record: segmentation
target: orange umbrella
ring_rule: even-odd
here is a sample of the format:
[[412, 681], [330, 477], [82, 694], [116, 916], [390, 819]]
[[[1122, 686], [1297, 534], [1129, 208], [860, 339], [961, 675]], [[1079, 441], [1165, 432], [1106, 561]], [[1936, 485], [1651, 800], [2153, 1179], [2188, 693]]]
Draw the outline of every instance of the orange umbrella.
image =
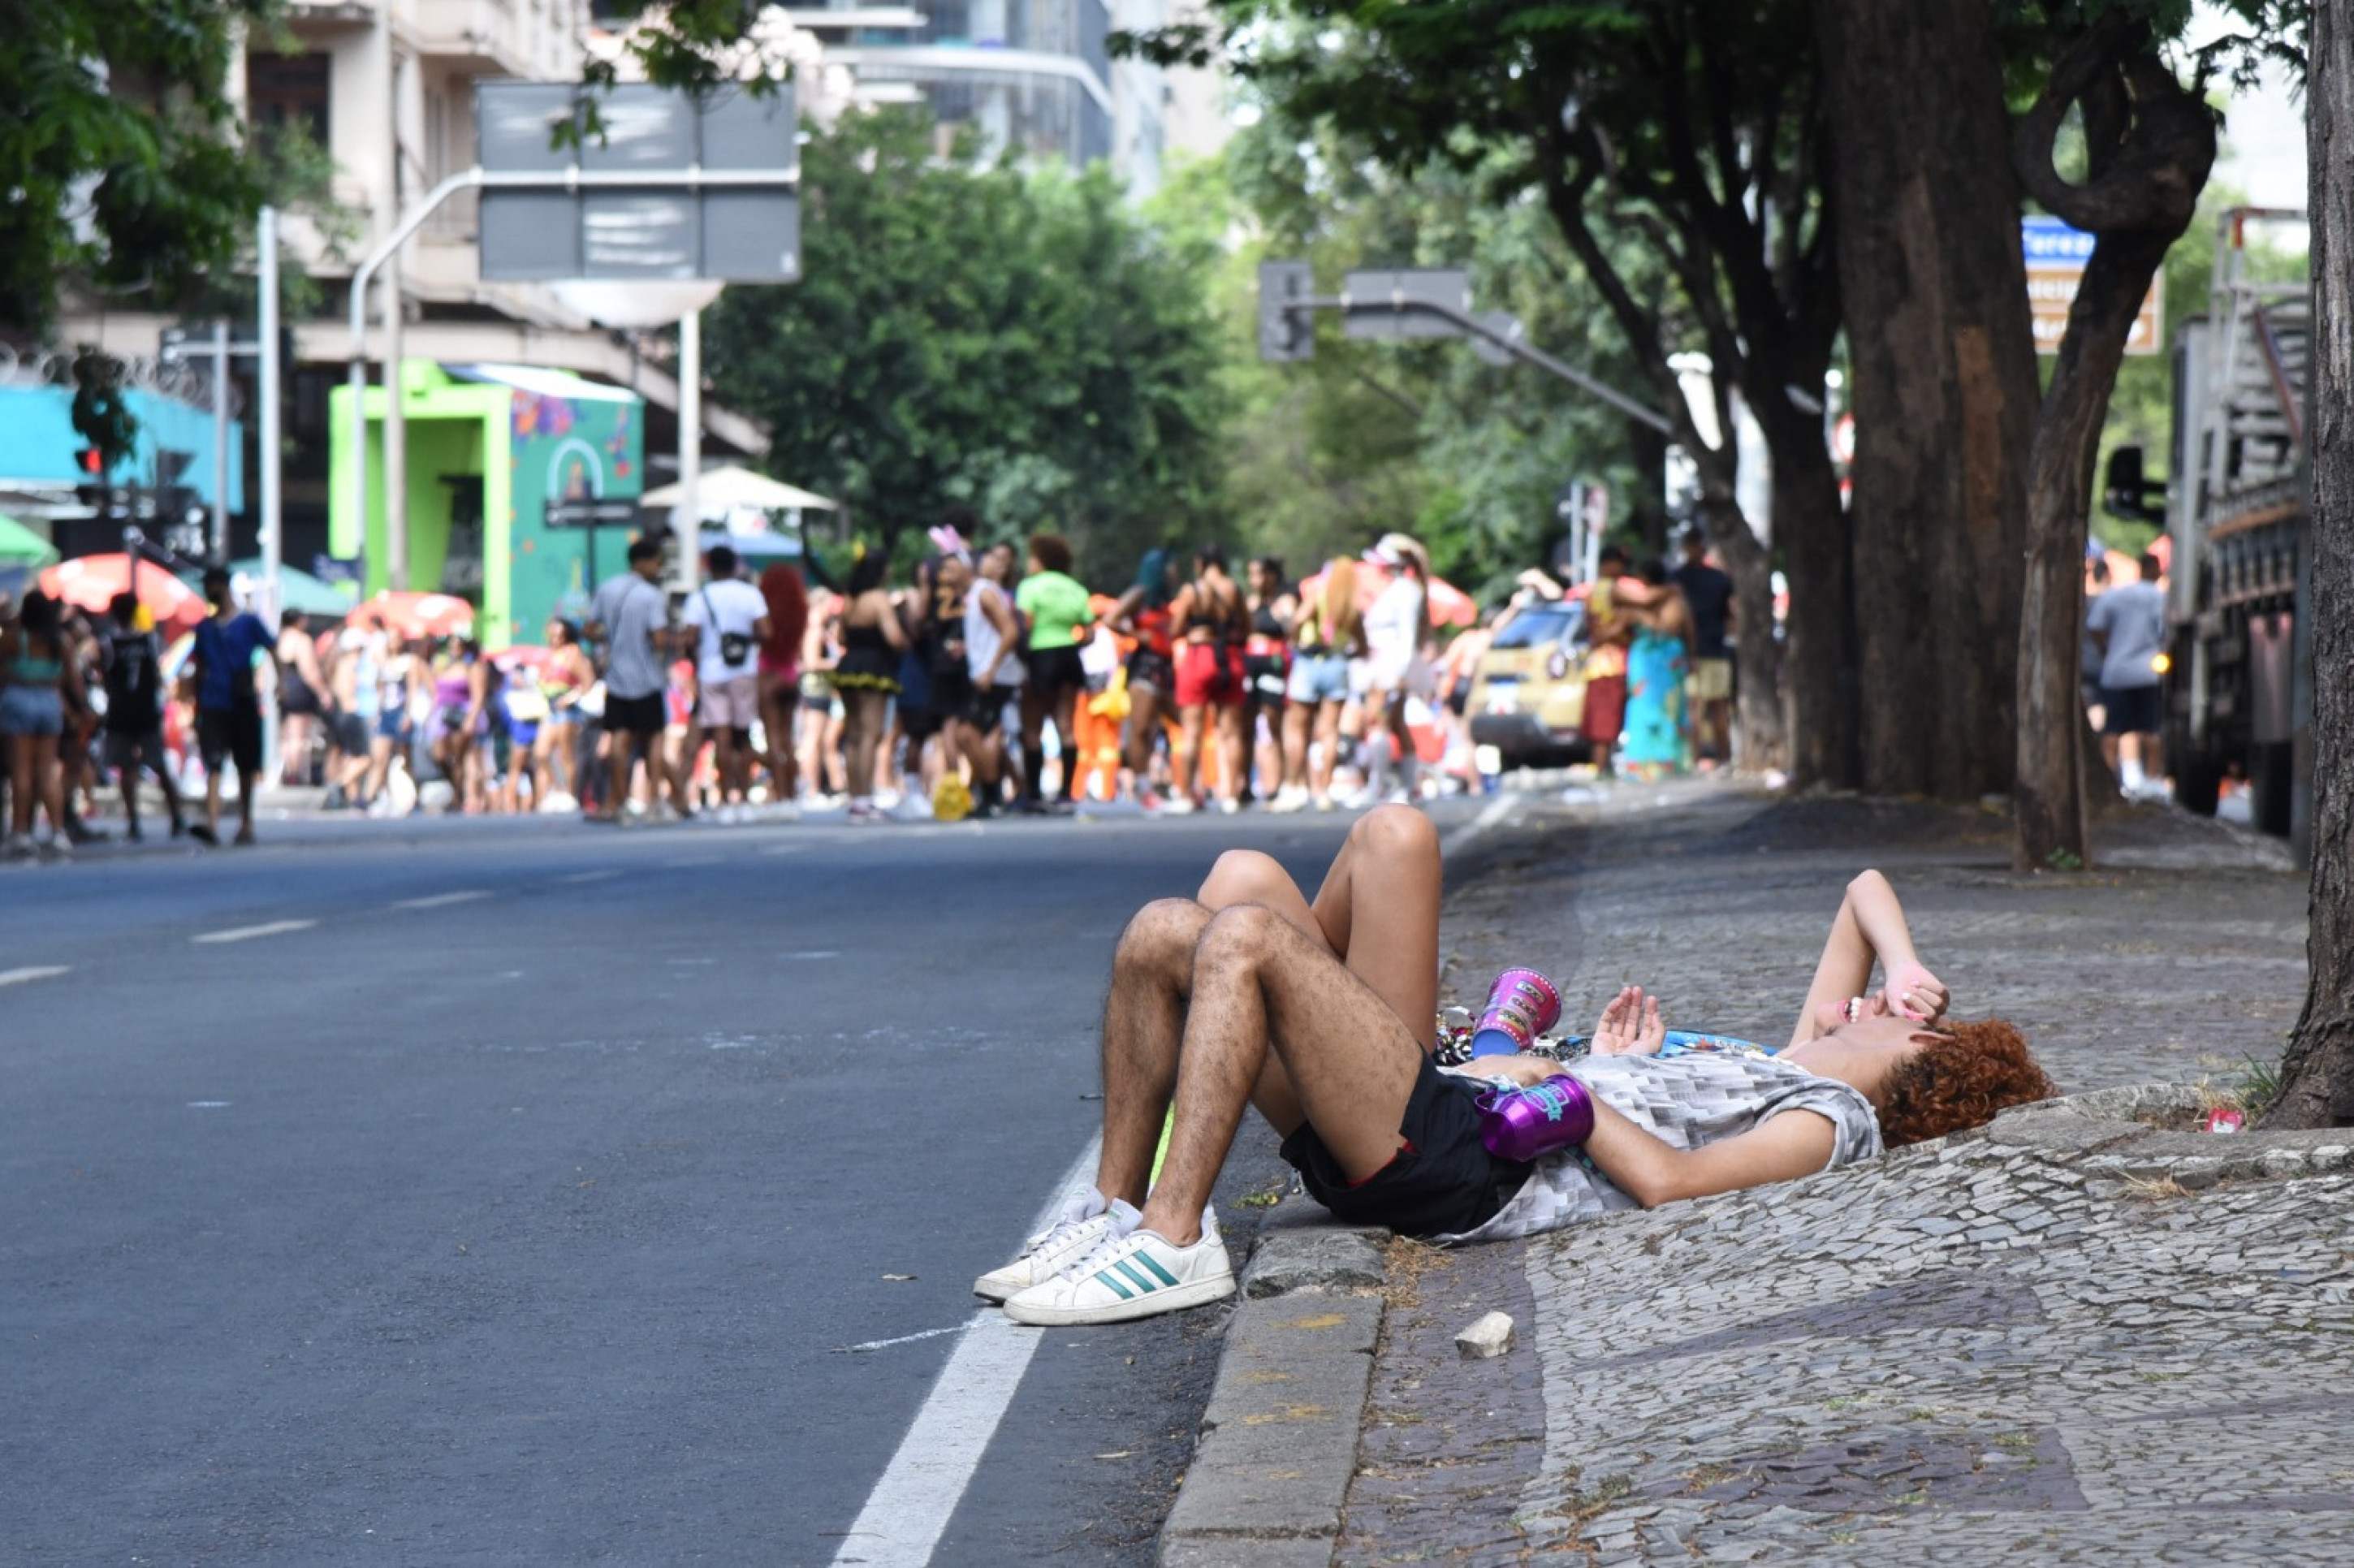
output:
[[[1479, 614], [1477, 603], [1458, 588], [1434, 575], [1427, 581], [1429, 611], [1435, 624], [1468, 627], [1477, 623]], [[1357, 566], [1357, 596], [1361, 609], [1369, 608], [1395, 575], [1395, 568], [1371, 559], [1362, 559]], [[1303, 599], [1311, 599], [1320, 591], [1324, 575], [1320, 573], [1300, 584], [1299, 592]]]
[[[38, 581], [43, 593], [96, 614], [106, 614], [113, 599], [129, 588], [132, 577], [130, 556], [117, 552], [67, 559], [42, 571]], [[164, 568], [150, 562], [141, 562], [136, 575], [138, 598], [158, 626], [175, 633], [191, 629], [210, 612], [204, 599]]]
[[366, 627], [380, 627], [404, 639], [462, 635], [472, 630], [474, 616], [473, 607], [463, 599], [439, 593], [384, 589], [356, 607], [347, 619], [349, 624]]

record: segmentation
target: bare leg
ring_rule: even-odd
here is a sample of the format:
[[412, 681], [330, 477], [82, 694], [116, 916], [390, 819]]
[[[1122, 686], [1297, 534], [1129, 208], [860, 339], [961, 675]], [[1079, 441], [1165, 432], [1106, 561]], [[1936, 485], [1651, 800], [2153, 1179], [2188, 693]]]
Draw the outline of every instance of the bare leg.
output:
[[[1277, 861], [1257, 852], [1232, 851], [1221, 856], [1194, 900], [1164, 900], [1147, 906], [1130, 924], [1118, 948], [1104, 1028], [1105, 1128], [1097, 1186], [1103, 1193], [1141, 1205], [1156, 1142], [1178, 1070], [1178, 1054], [1196, 941], [1214, 913], [1231, 907], [1260, 907], [1283, 918], [1358, 977], [1424, 1052], [1434, 1044], [1439, 880], [1437, 832], [1425, 814], [1405, 808], [1382, 808], [1361, 818], [1330, 868], [1313, 906]], [[1265, 1057], [1249, 1097], [1280, 1132], [1296, 1128], [1302, 1115], [1280, 1059]]]
[[1219, 792], [1222, 800], [1237, 801], [1241, 799], [1249, 764], [1244, 732], [1244, 708], [1238, 705], [1224, 705], [1219, 708], [1215, 723], [1220, 756], [1220, 775]]
[[1304, 789], [1307, 786], [1309, 750], [1311, 734], [1320, 705], [1312, 702], [1294, 702], [1288, 706], [1283, 716], [1281, 787]]
[[1243, 1112], [1272, 1054], [1296, 1091], [1297, 1106], [1259, 1107], [1280, 1133], [1294, 1131], [1304, 1115], [1351, 1181], [1364, 1180], [1391, 1161], [1400, 1143], [1399, 1125], [1421, 1062], [1414, 1039], [1388, 1004], [1307, 934], [1264, 906], [1245, 905], [1213, 916], [1195, 949], [1175, 1091], [1175, 1122], [1161, 1174], [1145, 1206], [1141, 1226], [1178, 1245], [1191, 1245]]
[[1181, 736], [1173, 761], [1173, 794], [1187, 799], [1195, 799], [1201, 791], [1201, 758], [1204, 739], [1206, 709], [1199, 705], [1180, 708]]

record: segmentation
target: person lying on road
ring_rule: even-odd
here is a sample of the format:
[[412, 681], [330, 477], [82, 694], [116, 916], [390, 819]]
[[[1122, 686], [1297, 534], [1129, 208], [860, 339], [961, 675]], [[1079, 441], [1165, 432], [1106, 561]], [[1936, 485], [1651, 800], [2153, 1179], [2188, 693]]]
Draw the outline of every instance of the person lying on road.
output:
[[[1195, 898], [1158, 900], [1139, 911], [1118, 942], [1103, 1028], [1104, 1126], [1097, 1177], [1019, 1257], [974, 1285], [1020, 1322], [1059, 1326], [1126, 1320], [1224, 1298], [1235, 1286], [1222, 1240], [1202, 1222], [1246, 1104], [1267, 1118], [1308, 1192], [1340, 1218], [1447, 1242], [1522, 1236], [1603, 1213], [1789, 1180], [1986, 1122], [2002, 1108], [2050, 1097], [2053, 1086], [2009, 1023], [1948, 1022], [1949, 991], [1918, 959], [1893, 889], [1869, 870], [1850, 884], [1789, 1044], [1777, 1054], [1708, 1050], [1659, 1055], [1666, 1036], [1656, 1001], [1628, 987], [1604, 1008], [1590, 1055], [1568, 1065], [1540, 1055], [1488, 1056], [1447, 1071], [1433, 1063], [1441, 873], [1436, 832], [1419, 810], [1387, 806], [1357, 822], [1311, 904], [1271, 857], [1242, 850], [1223, 854]], [[1525, 1164], [1500, 1160], [1482, 1144], [1476, 1098], [1502, 1080], [1528, 1086], [1566, 1070], [1588, 1091], [1593, 1129], [1583, 1144]], [[1174, 1118], [1159, 1181], [1147, 1187], [1156, 1144], [1173, 1098]], [[1884, 986], [1865, 994], [1877, 959]]]

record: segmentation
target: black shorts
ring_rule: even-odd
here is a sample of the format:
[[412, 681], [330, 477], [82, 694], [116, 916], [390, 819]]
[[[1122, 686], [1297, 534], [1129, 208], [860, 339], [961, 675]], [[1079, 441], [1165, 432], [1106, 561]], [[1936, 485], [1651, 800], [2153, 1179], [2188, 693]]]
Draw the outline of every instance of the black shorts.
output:
[[261, 766], [261, 715], [258, 704], [239, 704], [225, 709], [200, 708], [198, 718], [199, 754], [208, 773], [219, 774], [224, 758], [234, 763], [242, 779], [257, 777]]
[[371, 725], [367, 718], [356, 713], [340, 710], [333, 719], [333, 731], [335, 748], [345, 756], [355, 757], [365, 755], [370, 750]]
[[1024, 654], [1027, 681], [1032, 690], [1046, 694], [1067, 690], [1085, 690], [1088, 682], [1077, 645], [1030, 651]]
[[1019, 699], [1021, 688], [1017, 685], [976, 685], [972, 687], [968, 711], [969, 721], [985, 736], [993, 734], [1001, 727], [1007, 705]]
[[649, 740], [663, 734], [667, 717], [663, 694], [658, 692], [637, 697], [620, 697], [608, 693], [602, 726], [610, 732], [627, 735], [640, 740]]
[[1161, 695], [1173, 695], [1175, 681], [1173, 662], [1172, 655], [1140, 646], [1130, 653], [1127, 665], [1129, 688], [1134, 689], [1148, 688]]
[[2110, 736], [2158, 733], [2162, 726], [2161, 686], [2152, 685], [2122, 688], [2104, 687], [2101, 694], [2105, 710], [2103, 734]]
[[1281, 1157], [1299, 1172], [1308, 1193], [1343, 1222], [1384, 1225], [1413, 1237], [1470, 1232], [1494, 1216], [1520, 1187], [1532, 1167], [1498, 1159], [1481, 1142], [1476, 1100], [1487, 1086], [1474, 1080], [1441, 1072], [1426, 1054], [1421, 1064], [1398, 1129], [1406, 1141], [1391, 1162], [1364, 1181], [1352, 1185], [1311, 1126], [1305, 1122], [1281, 1143]]

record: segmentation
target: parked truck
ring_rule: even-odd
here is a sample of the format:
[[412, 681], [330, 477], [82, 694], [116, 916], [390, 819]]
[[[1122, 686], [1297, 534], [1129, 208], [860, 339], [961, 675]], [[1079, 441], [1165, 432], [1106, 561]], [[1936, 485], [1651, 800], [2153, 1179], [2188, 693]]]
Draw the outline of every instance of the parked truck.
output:
[[2211, 815], [2227, 781], [2245, 783], [2252, 823], [2265, 832], [2292, 837], [2303, 830], [2310, 783], [2310, 699], [2300, 684], [2311, 663], [2299, 632], [2307, 503], [2306, 403], [2311, 316], [2309, 281], [2260, 277], [2277, 270], [2281, 249], [2251, 250], [2252, 237], [2306, 221], [2302, 211], [2243, 207], [2221, 215], [2210, 312], [2184, 322], [2172, 346], [2174, 399], [2169, 473], [2163, 513], [2141, 503], [2140, 452], [2126, 448], [2114, 456], [2106, 487], [2113, 509], [2163, 521], [2172, 543], [2163, 743], [2180, 803]]

